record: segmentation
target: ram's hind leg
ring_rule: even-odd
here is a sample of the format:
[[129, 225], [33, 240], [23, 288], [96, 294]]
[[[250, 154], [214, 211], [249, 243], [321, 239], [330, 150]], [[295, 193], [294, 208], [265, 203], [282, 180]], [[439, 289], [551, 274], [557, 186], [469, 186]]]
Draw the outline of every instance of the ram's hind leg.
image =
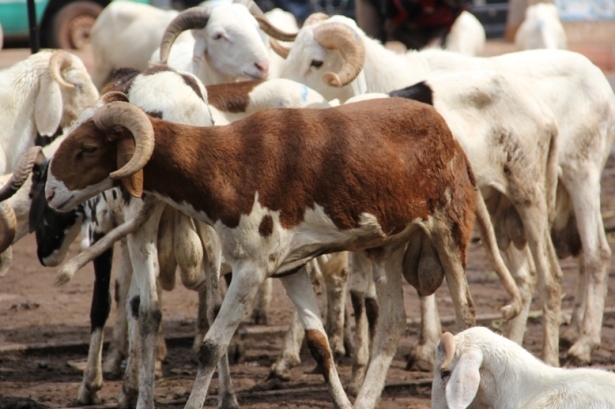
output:
[[589, 363], [593, 350], [600, 346], [603, 314], [607, 289], [608, 268], [611, 257], [611, 250], [605, 235], [604, 227], [600, 211], [600, 174], [599, 170], [585, 169], [586, 175], [577, 175], [577, 178], [566, 187], [571, 194], [571, 198], [573, 202], [579, 235], [582, 242], [584, 270], [587, 282], [585, 294], [585, 309], [580, 334], [577, 340], [568, 351], [568, 357], [579, 363], [585, 364]]
[[314, 291], [312, 289], [312, 284], [308, 276], [306, 269], [302, 268], [297, 273], [280, 278], [289, 296], [294, 304], [300, 320], [305, 330], [305, 336], [309, 350], [314, 358], [322, 369], [324, 378], [330, 393], [333, 399], [335, 407], [340, 408], [351, 408], [352, 406], [344, 391], [336, 369], [331, 349], [321, 320], [318, 306]]
[[379, 314], [374, 337], [371, 360], [363, 383], [355, 402], [355, 408], [374, 408], [384, 386], [387, 372], [397, 348], [400, 339], [405, 327], [405, 314], [403, 302], [402, 281], [402, 262], [404, 251], [403, 247], [396, 250], [385, 260], [374, 261], [376, 268], [383, 269], [387, 280], [382, 280], [376, 286], [379, 308]]

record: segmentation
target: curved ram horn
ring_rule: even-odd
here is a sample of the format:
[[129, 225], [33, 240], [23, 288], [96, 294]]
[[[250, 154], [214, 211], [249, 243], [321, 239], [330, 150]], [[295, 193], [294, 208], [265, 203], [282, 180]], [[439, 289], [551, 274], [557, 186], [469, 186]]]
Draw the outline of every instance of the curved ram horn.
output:
[[298, 33], [288, 33], [283, 31], [272, 25], [270, 21], [264, 16], [254, 16], [259, 24], [260, 29], [273, 38], [283, 41], [294, 41]]
[[6, 202], [2, 202], [0, 205], [0, 253], [3, 252], [9, 248], [13, 242], [16, 232], [16, 217], [13, 208]]
[[272, 50], [281, 57], [285, 59], [287, 58], [290, 51], [290, 48], [283, 45], [278, 41], [275, 39], [270, 37], [269, 42], [270, 40], [270, 45]]
[[62, 70], [72, 65], [72, 55], [65, 51], [61, 50], [55, 50], [50, 58], [49, 63], [49, 72], [52, 78], [60, 85], [67, 88], [73, 88], [76, 86], [68, 82], [64, 79], [61, 73]]
[[314, 38], [323, 47], [329, 49], [334, 49], [339, 51], [344, 61], [342, 67], [338, 73], [328, 72], [323, 75], [323, 81], [333, 87], [341, 87], [346, 85], [353, 81], [359, 74], [363, 68], [365, 60], [365, 48], [361, 38], [358, 33], [351, 28], [341, 23], [335, 22], [324, 22], [314, 28]]
[[135, 140], [135, 153], [128, 163], [121, 168], [113, 172], [108, 176], [112, 179], [121, 179], [131, 176], [143, 168], [150, 159], [154, 149], [154, 131], [151, 123], [147, 115], [139, 108], [129, 103], [121, 101], [116, 101], [105, 105], [96, 111], [93, 117], [93, 121], [98, 128], [102, 130], [108, 130], [116, 125], [120, 125], [128, 129], [132, 134]]
[[330, 17], [326, 14], [321, 12], [315, 12], [317, 13], [313, 13], [307, 17], [303, 24], [303, 27], [307, 26], [311, 26], [328, 19]]
[[166, 65], [169, 56], [171, 47], [177, 37], [184, 31], [191, 29], [201, 29], [206, 26], [212, 11], [212, 8], [208, 7], [200, 7], [196, 6], [185, 10], [179, 14], [170, 22], [165, 31], [162, 38], [160, 48], [160, 61]]
[[36, 163], [41, 164], [45, 159], [45, 157], [40, 146], [34, 146], [25, 151], [20, 158], [15, 170], [8, 181], [0, 190], [0, 201], [6, 200], [15, 194], [19, 189], [23, 185], [30, 175], [33, 167]]
[[440, 347], [444, 350], [445, 354], [445, 359], [440, 368], [442, 370], [446, 370], [454, 358], [455, 352], [456, 347], [453, 335], [449, 331], [442, 334], [440, 342]]
[[100, 97], [101, 100], [104, 104], [108, 104], [112, 102], [118, 101], [129, 102], [127, 95], [122, 92], [118, 91], [111, 91], [104, 94]]
[[240, 4], [244, 5], [255, 18], [259, 24], [260, 29], [270, 36], [276, 39], [283, 41], [294, 41], [298, 33], [287, 33], [283, 31], [272, 25], [258, 5], [252, 0], [234, 0], [232, 4]]

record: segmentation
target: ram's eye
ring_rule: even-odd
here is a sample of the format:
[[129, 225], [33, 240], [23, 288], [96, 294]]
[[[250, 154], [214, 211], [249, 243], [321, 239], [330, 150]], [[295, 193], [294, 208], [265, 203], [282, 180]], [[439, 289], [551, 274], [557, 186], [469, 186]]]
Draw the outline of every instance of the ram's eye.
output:
[[94, 153], [97, 149], [97, 147], [93, 146], [84, 146], [82, 150], [84, 153], [88, 153], [89, 154]]
[[450, 371], [446, 370], [442, 370], [441, 373], [441, 379], [444, 380], [450, 377], [451, 374]]
[[312, 60], [311, 62], [311, 66], [316, 67], [314, 68], [319, 68], [323, 65], [323, 61], [319, 60]]
[[223, 34], [221, 33], [217, 33], [212, 36], [212, 37], [214, 40], [218, 40], [222, 38], [223, 36]]

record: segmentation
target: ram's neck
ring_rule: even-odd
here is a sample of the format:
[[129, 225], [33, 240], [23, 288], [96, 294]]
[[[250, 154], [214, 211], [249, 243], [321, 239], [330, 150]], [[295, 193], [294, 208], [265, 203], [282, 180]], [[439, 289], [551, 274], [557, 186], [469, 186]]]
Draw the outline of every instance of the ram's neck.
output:
[[409, 86], [426, 79], [427, 73], [427, 68], [422, 58], [416, 53], [403, 55], [395, 53], [385, 48], [382, 44], [375, 40], [365, 38], [366, 52], [366, 56], [364, 68], [367, 88], [367, 92], [380, 92], [385, 93]]

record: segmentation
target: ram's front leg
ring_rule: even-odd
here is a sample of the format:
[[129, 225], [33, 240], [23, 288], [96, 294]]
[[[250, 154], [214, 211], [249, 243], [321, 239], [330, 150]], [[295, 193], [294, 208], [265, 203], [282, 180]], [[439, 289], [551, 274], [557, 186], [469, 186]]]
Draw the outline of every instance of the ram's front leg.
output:
[[251, 264], [246, 262], [233, 265], [233, 278], [216, 317], [205, 337], [199, 351], [199, 367], [193, 388], [185, 409], [199, 409], [203, 406], [212, 377], [217, 364], [227, 351], [230, 341], [238, 326], [245, 316], [260, 286], [266, 278], [266, 270], [264, 266]]
[[[138, 320], [140, 340], [140, 351], [141, 359], [139, 369], [139, 389], [137, 405], [137, 409], [154, 409], [154, 373], [156, 357], [156, 347], [161, 318], [161, 311], [157, 291], [158, 259], [156, 244], [158, 227], [161, 214], [164, 207], [164, 203], [158, 203], [147, 221], [134, 233], [128, 236], [128, 245], [133, 266], [133, 278], [139, 288], [139, 298], [132, 298], [130, 302], [133, 313], [138, 311]], [[131, 204], [127, 210], [127, 217], [135, 217], [141, 206]]]

